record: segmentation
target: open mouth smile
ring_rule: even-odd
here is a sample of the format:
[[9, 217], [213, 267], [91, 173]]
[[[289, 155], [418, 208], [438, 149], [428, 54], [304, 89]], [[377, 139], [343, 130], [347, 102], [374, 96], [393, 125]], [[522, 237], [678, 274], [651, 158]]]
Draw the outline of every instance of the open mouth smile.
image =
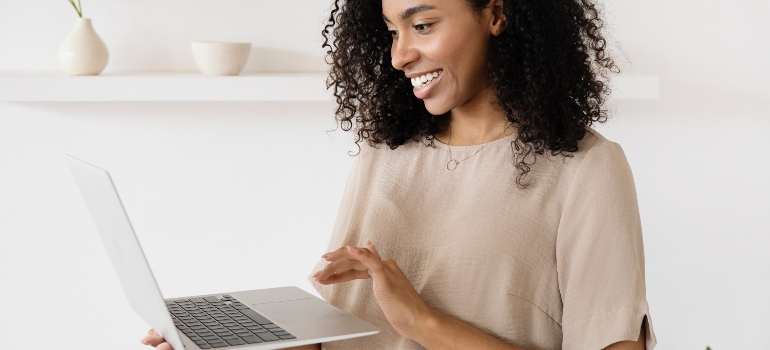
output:
[[425, 74], [419, 77], [411, 78], [411, 82], [414, 87], [418, 88], [422, 88], [430, 84], [433, 80], [439, 78], [443, 72], [443, 69], [439, 69], [439, 70]]

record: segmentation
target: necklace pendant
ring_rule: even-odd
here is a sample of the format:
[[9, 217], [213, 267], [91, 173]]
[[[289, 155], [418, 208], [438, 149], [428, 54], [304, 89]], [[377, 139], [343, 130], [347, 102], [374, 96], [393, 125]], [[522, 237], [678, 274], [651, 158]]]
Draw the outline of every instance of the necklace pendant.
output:
[[450, 171], [452, 171], [456, 169], [459, 164], [459, 162], [458, 161], [454, 159], [450, 159], [447, 163], [447, 169]]

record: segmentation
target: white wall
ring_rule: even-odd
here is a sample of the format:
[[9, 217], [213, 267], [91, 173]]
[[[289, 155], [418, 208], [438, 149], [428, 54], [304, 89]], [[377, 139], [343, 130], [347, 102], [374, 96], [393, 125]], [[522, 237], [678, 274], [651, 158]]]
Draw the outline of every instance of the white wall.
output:
[[[148, 328], [128, 307], [61, 155], [67, 151], [110, 169], [165, 295], [173, 296], [294, 284], [311, 291], [304, 278], [324, 249], [351, 161], [343, 134], [334, 141], [324, 132], [333, 126], [331, 103], [0, 103], [0, 344], [0, 348], [139, 349], [138, 339]], [[635, 174], [645, 235], [648, 298], [661, 349], [768, 349], [770, 277], [770, 224], [765, 220], [770, 209], [768, 111], [770, 71], [764, 65], [770, 58], [769, 2], [757, 0], [725, 2], [652, 0], [643, 2], [609, 1], [607, 5], [615, 41], [622, 47], [625, 72], [661, 76], [661, 100], [617, 103], [615, 117], [598, 130], [624, 147]], [[327, 1], [84, 1], [84, 11], [107, 44], [112, 56], [105, 75], [129, 71], [194, 71], [188, 40], [249, 40], [256, 46], [246, 71], [323, 71], [319, 35]], [[65, 0], [58, 2], [0, 0], [0, 71], [59, 71], [56, 50], [75, 22], [74, 12]]]

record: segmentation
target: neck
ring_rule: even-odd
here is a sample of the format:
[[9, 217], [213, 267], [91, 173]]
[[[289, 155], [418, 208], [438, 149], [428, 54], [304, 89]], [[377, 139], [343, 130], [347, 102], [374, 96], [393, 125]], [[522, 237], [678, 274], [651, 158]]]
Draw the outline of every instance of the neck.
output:
[[455, 146], [466, 146], [483, 144], [512, 134], [516, 131], [515, 127], [509, 126], [502, 135], [501, 133], [509, 122], [505, 113], [494, 101], [494, 97], [490, 89], [485, 89], [478, 97], [471, 100], [463, 105], [451, 110], [451, 143], [450, 141], [449, 128], [440, 132], [435, 136], [441, 142]]

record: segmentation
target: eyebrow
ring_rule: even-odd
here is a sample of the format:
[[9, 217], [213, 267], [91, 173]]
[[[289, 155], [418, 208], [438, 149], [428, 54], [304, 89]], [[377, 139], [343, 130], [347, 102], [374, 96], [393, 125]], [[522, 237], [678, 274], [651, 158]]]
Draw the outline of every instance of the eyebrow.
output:
[[[420, 5], [413, 7], [409, 8], [406, 10], [399, 16], [402, 21], [409, 19], [412, 16], [420, 12], [435, 9], [435, 7], [434, 6], [426, 5]], [[383, 19], [388, 22], [392, 22], [383, 14]]]

